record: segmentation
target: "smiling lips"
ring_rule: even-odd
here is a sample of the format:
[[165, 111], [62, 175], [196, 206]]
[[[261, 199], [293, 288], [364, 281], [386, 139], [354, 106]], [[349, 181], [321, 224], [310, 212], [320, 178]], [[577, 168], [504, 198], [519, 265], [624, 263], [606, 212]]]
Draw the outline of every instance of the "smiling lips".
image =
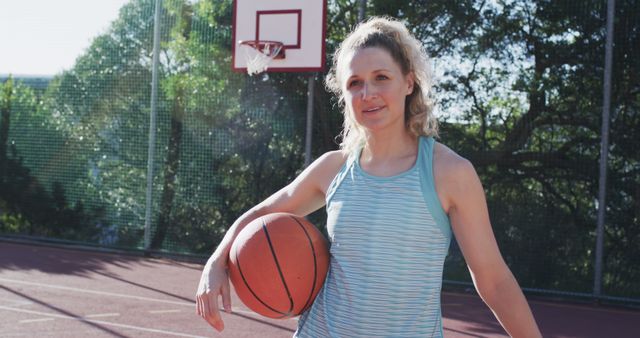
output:
[[378, 111], [385, 107], [383, 106], [374, 106], [376, 107], [366, 108], [368, 109], [363, 109], [362, 112], [367, 113], [377, 112]]

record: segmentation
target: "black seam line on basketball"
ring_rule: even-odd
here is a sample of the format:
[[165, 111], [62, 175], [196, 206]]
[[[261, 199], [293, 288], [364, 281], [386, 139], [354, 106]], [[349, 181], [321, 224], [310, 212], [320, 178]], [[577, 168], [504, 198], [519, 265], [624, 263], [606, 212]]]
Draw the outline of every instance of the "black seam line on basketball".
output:
[[292, 216], [292, 217], [296, 222], [301, 227], [309, 241], [310, 247], [311, 247], [314, 264], [314, 275], [312, 287], [308, 298], [304, 306], [303, 306], [301, 311], [305, 311], [310, 304], [316, 286], [317, 274], [317, 268], [318, 268], [316, 255], [315, 248], [313, 244], [312, 240], [308, 232], [304, 226], [297, 218]]
[[278, 260], [271, 240], [266, 225], [266, 223], [263, 218], [262, 223], [262, 227], [265, 234], [275, 263], [282, 282], [285, 290], [289, 299], [290, 303], [288, 311], [286, 313], [278, 312], [286, 316], [291, 314], [294, 306], [294, 302], [291, 295]]
[[275, 317], [278, 318], [283, 318], [287, 316], [287, 314], [285, 314], [273, 308], [264, 302], [252, 289], [250, 285], [247, 281], [243, 273], [237, 251], [236, 252], [236, 264], [241, 277], [245, 285], [249, 291], [254, 297], [257, 300], [266, 307], [270, 310], [283, 316], [279, 317]]

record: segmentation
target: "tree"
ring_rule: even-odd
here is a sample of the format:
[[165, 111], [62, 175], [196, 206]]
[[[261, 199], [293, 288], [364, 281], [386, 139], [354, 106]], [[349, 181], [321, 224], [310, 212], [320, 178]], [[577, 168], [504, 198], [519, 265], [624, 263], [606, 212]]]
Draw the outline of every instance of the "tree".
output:
[[7, 161], [7, 152], [10, 122], [11, 100], [13, 92], [13, 81], [11, 77], [9, 77], [2, 86], [1, 91], [2, 89], [0, 104], [0, 184], [3, 184], [6, 177]]
[[[50, 172], [66, 178], [61, 182], [65, 191], [69, 192], [74, 201], [82, 201], [85, 206], [104, 207], [106, 220], [97, 225], [109, 239], [97, 239], [103, 244], [136, 245], [141, 242], [139, 230], [145, 207], [144, 197], [147, 153], [146, 149], [147, 139], [151, 74], [150, 70], [153, 30], [153, 1], [134, 0], [122, 7], [119, 17], [105, 33], [95, 37], [85, 52], [77, 58], [73, 68], [55, 77], [48, 88], [44, 101], [44, 110], [50, 114], [49, 123], [64, 136], [63, 143], [51, 150], [59, 155], [48, 164], [53, 168]], [[119, 231], [115, 236], [111, 234], [114, 225]], [[168, 34], [163, 32], [163, 40], [168, 40]], [[161, 98], [161, 110], [165, 106]]]
[[[268, 186], [256, 181], [233, 185], [220, 173], [212, 172], [212, 168], [225, 167], [240, 173], [246, 162], [235, 162], [226, 155], [240, 156], [251, 162], [262, 157], [244, 151], [252, 149], [243, 137], [234, 137], [244, 126], [242, 116], [257, 119], [265, 117], [265, 107], [292, 109], [290, 103], [283, 105], [284, 96], [291, 97], [303, 92], [305, 86], [299, 86], [292, 92], [289, 81], [296, 76], [274, 76], [273, 81], [247, 80], [247, 75], [231, 72], [231, 3], [164, 1], [162, 21], [159, 106], [158, 113], [158, 163], [164, 163], [154, 178], [154, 196], [155, 223], [152, 247], [157, 249], [209, 251], [219, 237], [207, 238], [204, 233], [221, 234], [237, 215], [235, 209], [230, 209], [227, 196], [232, 196], [241, 189]], [[105, 34], [98, 36], [72, 69], [56, 79], [50, 88], [47, 104], [50, 111], [60, 113], [53, 123], [68, 136], [66, 150], [73, 149], [75, 163], [82, 167], [90, 166], [92, 175], [79, 175], [77, 182], [87, 182], [86, 199], [94, 204], [105, 206], [110, 222], [127, 223], [119, 225], [118, 244], [141, 246], [140, 226], [144, 208], [144, 171], [146, 164], [146, 134], [138, 131], [147, 124], [150, 74], [151, 16], [154, 2], [137, 0], [121, 9], [120, 17]], [[300, 138], [291, 136], [274, 118], [267, 127], [252, 131], [280, 141], [265, 148], [267, 159], [278, 155], [280, 145], [285, 152], [300, 154]], [[299, 126], [303, 125], [303, 119], [291, 119], [289, 110], [275, 115], [287, 125], [293, 120]], [[290, 177], [287, 166], [266, 181], [280, 181], [280, 176]], [[266, 83], [269, 90], [256, 90], [255, 83]], [[242, 201], [245, 206], [257, 202], [254, 198]], [[264, 196], [264, 192], [248, 194], [253, 197]], [[266, 140], [258, 136], [253, 142]], [[226, 191], [228, 195], [211, 194]]]
[[[435, 90], [441, 123], [441, 140], [474, 163], [484, 183], [493, 223], [505, 257], [524, 286], [589, 292], [591, 286], [599, 153], [605, 26], [604, 1], [575, 2], [543, 0], [384, 1], [369, 0], [369, 15], [387, 15], [403, 19], [433, 57], [438, 81]], [[302, 166], [307, 74], [269, 74], [252, 77], [231, 71], [231, 35], [232, 1], [203, 1], [163, 0], [161, 40], [158, 141], [154, 199], [155, 248], [198, 253], [209, 253], [238, 215], [293, 179]], [[57, 198], [58, 211], [102, 205], [105, 214], [101, 229], [119, 229], [106, 244], [141, 247], [144, 206], [153, 33], [154, 0], [134, 0], [122, 8], [120, 15], [105, 34], [99, 35], [71, 69], [53, 80], [38, 112], [43, 124], [52, 136], [46, 152], [65, 156], [26, 156], [23, 160], [44, 185], [67, 195], [67, 201]], [[636, 244], [640, 238], [640, 161], [638, 157], [640, 45], [636, 3], [632, 0], [617, 1], [610, 173], [607, 212], [605, 290], [611, 294], [640, 294], [636, 281], [640, 270], [633, 258], [640, 255]], [[341, 108], [321, 86], [316, 86], [314, 124], [314, 155], [335, 149], [342, 121]], [[338, 45], [357, 22], [357, 2], [336, 0], [328, 3], [327, 62]], [[469, 278], [460, 256], [454, 252], [447, 264], [447, 278]], [[39, 157], [46, 159], [48, 177], [36, 162]], [[52, 187], [58, 177], [69, 177], [58, 187]], [[324, 222], [322, 211], [314, 216], [320, 226]]]
[[[470, 0], [456, 3], [444, 1], [412, 2], [370, 1], [370, 10], [376, 14], [385, 14], [405, 19], [437, 61], [441, 76], [437, 89], [442, 120], [442, 137], [445, 143], [471, 160], [478, 169], [486, 188], [496, 233], [508, 262], [527, 262], [511, 266], [517, 276], [525, 280], [525, 286], [591, 291], [595, 219], [594, 202], [598, 187], [598, 170], [606, 8], [603, 1], [572, 2], [566, 1], [500, 1], [494, 2]], [[638, 240], [637, 196], [639, 178], [638, 153], [629, 148], [638, 138], [638, 78], [629, 74], [638, 74], [639, 66], [635, 56], [639, 55], [637, 8], [633, 1], [617, 2], [613, 107], [610, 185], [617, 194], [609, 194], [607, 232], [608, 267], [606, 280], [613, 281], [605, 287], [612, 291], [615, 286], [639, 292], [632, 284], [640, 269], [631, 258], [640, 254], [636, 248], [626, 244]]]
[[[95, 229], [87, 226], [101, 216], [97, 209], [85, 210], [81, 203], [70, 204], [67, 200], [64, 190], [58, 182], [53, 182], [51, 194], [45, 189], [45, 185], [34, 176], [26, 164], [37, 165], [38, 161], [32, 161], [33, 153], [29, 153], [28, 160], [24, 160], [20, 153], [27, 153], [34, 144], [28, 143], [39, 136], [49, 137], [47, 141], [53, 141], [55, 134], [41, 126], [44, 124], [36, 92], [19, 81], [15, 85], [11, 77], [3, 84], [0, 96], [2, 115], [0, 127], [1, 152], [0, 158], [0, 229], [5, 233], [29, 234], [35, 236], [54, 236], [67, 239], [90, 238], [95, 235]], [[40, 131], [34, 133], [36, 128]]]
[[[179, 168], [183, 134], [183, 122], [186, 112], [186, 87], [189, 80], [187, 63], [188, 59], [180, 57], [180, 53], [176, 53], [175, 65], [169, 64], [167, 98], [173, 102], [171, 110], [169, 138], [167, 156], [163, 170], [164, 181], [156, 230], [150, 244], [150, 249], [159, 249], [164, 241], [168, 230], [173, 222], [171, 216], [176, 190], [176, 180]], [[176, 11], [177, 22], [173, 29], [173, 37], [178, 45], [182, 43], [188, 43], [191, 34], [192, 26], [193, 9], [189, 3], [180, 3]]]

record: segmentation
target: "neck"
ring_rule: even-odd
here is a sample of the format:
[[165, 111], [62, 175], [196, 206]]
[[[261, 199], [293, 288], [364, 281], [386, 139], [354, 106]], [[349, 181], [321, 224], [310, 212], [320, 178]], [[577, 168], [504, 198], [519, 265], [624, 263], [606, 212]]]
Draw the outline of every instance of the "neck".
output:
[[368, 162], [386, 161], [409, 156], [414, 156], [417, 152], [418, 146], [418, 138], [406, 132], [399, 134], [396, 134], [392, 136], [374, 135], [369, 135], [361, 155], [362, 159]]

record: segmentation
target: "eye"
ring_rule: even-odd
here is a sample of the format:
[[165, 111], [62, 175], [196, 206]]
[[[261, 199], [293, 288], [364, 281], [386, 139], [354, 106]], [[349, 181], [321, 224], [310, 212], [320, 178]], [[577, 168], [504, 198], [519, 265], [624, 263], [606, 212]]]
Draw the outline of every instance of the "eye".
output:
[[361, 81], [359, 80], [351, 80], [348, 84], [348, 88], [350, 88], [354, 86], [360, 85]]
[[389, 79], [389, 77], [385, 75], [381, 74], [380, 74], [376, 76], [376, 80], [385, 80]]

